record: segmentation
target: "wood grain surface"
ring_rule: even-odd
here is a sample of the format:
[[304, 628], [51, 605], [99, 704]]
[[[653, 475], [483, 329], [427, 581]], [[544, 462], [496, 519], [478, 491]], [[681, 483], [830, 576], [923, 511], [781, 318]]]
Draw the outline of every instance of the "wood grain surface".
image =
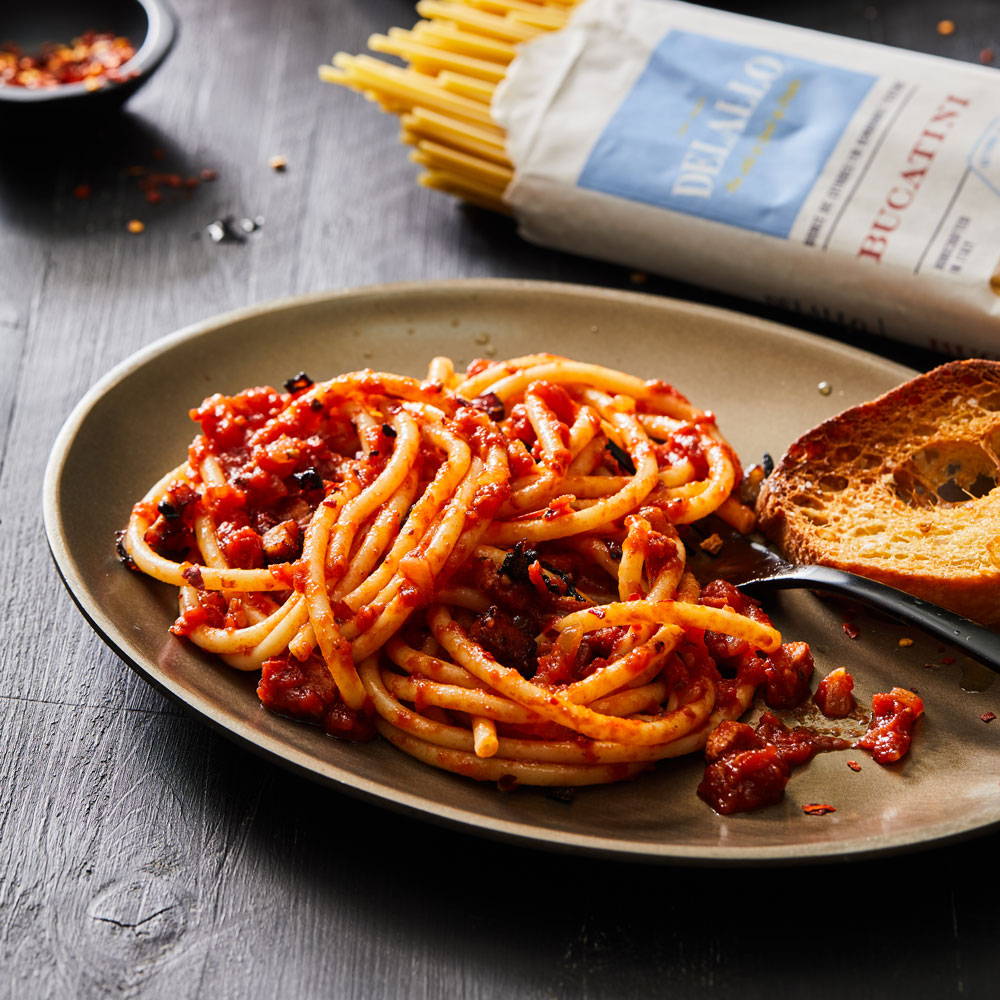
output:
[[[1, 598], [5, 639], [0, 650], [0, 991], [4, 997], [406, 998], [804, 996], [845, 998], [995, 996], [1000, 912], [996, 833], [958, 846], [878, 862], [777, 871], [655, 869], [531, 852], [434, 828], [314, 786], [233, 746], [139, 681], [93, 634], [64, 591], [46, 551], [38, 497], [53, 437], [76, 401], [106, 370], [155, 338], [212, 314], [280, 296], [384, 281], [479, 276], [519, 276], [630, 286], [627, 271], [530, 247], [516, 238], [511, 224], [416, 187], [393, 121], [350, 93], [318, 83], [314, 68], [337, 50], [360, 51], [369, 33], [415, 20], [410, 0], [175, 0], [184, 27], [176, 52], [120, 118], [108, 125], [22, 144], [0, 137], [0, 559], [12, 577]], [[971, 60], [1000, 41], [995, 0], [808, 4], [772, 1], [741, 6], [757, 15]], [[219, 179], [148, 205], [129, 166], [193, 175], [212, 167]], [[243, 242], [212, 243], [205, 225], [226, 215], [264, 219]], [[863, 346], [920, 368], [939, 360], [924, 352], [870, 339]], [[727, 305], [729, 300], [652, 278], [643, 288]], [[953, 36], [935, 32], [941, 17], [955, 20]], [[289, 159], [283, 174], [267, 167], [276, 153]], [[125, 231], [133, 217], [146, 222], [141, 236]], [[91, 185], [89, 199], [73, 197], [79, 184]], [[799, 324], [849, 339], [811, 320]], [[1000, 740], [1000, 722], [982, 738]]]

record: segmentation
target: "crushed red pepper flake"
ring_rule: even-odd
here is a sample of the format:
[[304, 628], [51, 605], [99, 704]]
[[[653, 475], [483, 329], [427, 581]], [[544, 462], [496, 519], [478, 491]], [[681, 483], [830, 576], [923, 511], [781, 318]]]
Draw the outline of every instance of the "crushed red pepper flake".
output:
[[856, 640], [860, 635], [860, 631], [852, 622], [843, 622], [842, 627], [844, 633], [849, 639]]
[[822, 803], [810, 803], [802, 805], [802, 810], [806, 815], [815, 816], [821, 816], [830, 813], [837, 812], [836, 808], [831, 805]]
[[912, 646], [914, 643], [913, 638], [903, 637], [898, 640], [898, 646], [906, 648]]
[[987, 47], [981, 50], [979, 54], [979, 61], [983, 64], [989, 64], [993, 63], [995, 56], [994, 49]]
[[956, 658], [952, 656], [945, 656], [941, 658], [941, 663], [945, 665], [950, 665], [956, 663]]
[[192, 586], [198, 590], [204, 590], [205, 586], [199, 566], [190, 564], [187, 568], [182, 570], [182, 577]]
[[848, 768], [855, 772], [860, 772], [862, 769], [862, 765], [858, 761], [850, 760], [846, 762]]
[[987, 711], [980, 715], [981, 721], [985, 723], [989, 723], [995, 720], [997, 717], [996, 713], [991, 711]]
[[92, 194], [92, 187], [88, 184], [77, 184], [74, 188], [72, 193], [74, 197], [80, 200], [85, 200], [90, 198]]
[[126, 72], [121, 69], [135, 54], [136, 48], [127, 38], [104, 32], [87, 31], [67, 43], [45, 43], [36, 54], [26, 54], [19, 47], [9, 43], [0, 45], [0, 86], [12, 86], [33, 89], [49, 89], [69, 84], [82, 83], [87, 90], [98, 90], [106, 81], [121, 82], [136, 76], [136, 72]]
[[286, 171], [288, 164], [287, 156], [282, 155], [274, 155], [268, 160], [268, 164], [271, 169], [278, 172]]
[[132, 166], [126, 169], [126, 175], [137, 178], [137, 186], [143, 193], [148, 204], [159, 204], [163, 199], [163, 189], [192, 191], [198, 188], [203, 181], [215, 180], [218, 175], [216, 171], [208, 168], [201, 170], [199, 174], [185, 177], [175, 172], [156, 172], [142, 166]]
[[143, 232], [145, 228], [145, 224], [139, 219], [128, 220], [127, 227], [128, 232], [134, 234], [139, 234]]
[[949, 19], [942, 19], [937, 24], [936, 29], [938, 34], [942, 36], [949, 36], [955, 33], [956, 27], [955, 22]]
[[719, 534], [714, 533], [700, 542], [699, 547], [713, 555], [718, 554], [725, 543]]

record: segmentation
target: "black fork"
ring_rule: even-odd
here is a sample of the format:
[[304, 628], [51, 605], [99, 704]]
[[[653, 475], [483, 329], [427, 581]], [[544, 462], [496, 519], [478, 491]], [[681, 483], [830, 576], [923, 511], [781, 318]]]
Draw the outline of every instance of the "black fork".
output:
[[[950, 611], [883, 584], [855, 574], [820, 565], [792, 565], [765, 545], [734, 532], [722, 522], [713, 519], [706, 523], [686, 526], [682, 534], [691, 557], [689, 566], [701, 583], [713, 578], [726, 579], [744, 593], [755, 596], [774, 590], [802, 588], [843, 595], [860, 601], [903, 622], [919, 627], [931, 635], [947, 642], [993, 671], [1000, 673], [1000, 635]], [[714, 555], [702, 543], [708, 541], [712, 549], [721, 543]]]

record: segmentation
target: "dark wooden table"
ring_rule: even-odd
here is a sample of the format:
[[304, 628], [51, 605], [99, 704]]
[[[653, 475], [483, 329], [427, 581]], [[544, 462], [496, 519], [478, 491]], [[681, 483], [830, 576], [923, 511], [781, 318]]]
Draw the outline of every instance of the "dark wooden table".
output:
[[[726, 871], [650, 868], [531, 852], [432, 827], [313, 785], [236, 748], [148, 687], [103, 646], [65, 594], [47, 555], [38, 497], [47, 453], [60, 424], [86, 389], [115, 363], [173, 329], [218, 312], [295, 293], [403, 279], [517, 275], [628, 287], [626, 271], [528, 247], [509, 224], [413, 186], [414, 169], [395, 142], [396, 123], [355, 96], [317, 82], [315, 67], [338, 49], [361, 51], [368, 33], [414, 20], [410, 0], [177, 0], [184, 31], [174, 55], [121, 119], [88, 139], [68, 138], [54, 151], [0, 141], [0, 565], [7, 566], [0, 663], [0, 983], [9, 997], [526, 997], [731, 996], [903, 997], [996, 996], [1000, 905], [996, 834], [934, 851], [844, 867]], [[753, 14], [972, 60], [1000, 40], [995, 0], [808, 4], [777, 0], [744, 6]], [[213, 167], [219, 178], [188, 194], [165, 190], [161, 204], [146, 204], [131, 165], [190, 175]], [[203, 227], [226, 215], [263, 218], [262, 228], [242, 242], [213, 244]], [[939, 360], [923, 352], [869, 339], [865, 347], [922, 368]], [[645, 289], [724, 304], [725, 299], [653, 279]], [[935, 31], [945, 15], [958, 25], [950, 38]], [[275, 154], [288, 156], [287, 172], [268, 169]], [[147, 225], [141, 236], [125, 231], [133, 217]], [[73, 197], [79, 184], [91, 185], [90, 198]]]

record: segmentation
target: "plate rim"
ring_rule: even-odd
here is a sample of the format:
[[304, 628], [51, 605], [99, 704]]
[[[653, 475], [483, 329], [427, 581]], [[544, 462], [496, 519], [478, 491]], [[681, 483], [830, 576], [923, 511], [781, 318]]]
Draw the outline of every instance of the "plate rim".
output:
[[128, 651], [115, 637], [118, 627], [96, 604], [67, 542], [58, 498], [63, 474], [74, 440], [97, 404], [114, 387], [154, 359], [183, 343], [255, 317], [326, 303], [368, 299], [440, 298], [457, 293], [558, 294], [652, 307], [672, 316], [690, 315], [710, 318], [795, 343], [811, 343], [847, 360], [862, 362], [902, 381], [914, 375], [914, 369], [858, 348], [777, 322], [719, 307], [641, 292], [564, 282], [494, 278], [397, 282], [323, 291], [276, 299], [208, 317], [152, 341], [115, 365], [86, 392], [67, 416], [53, 442], [45, 470], [42, 495], [44, 531], [59, 577], [86, 621], [117, 656], [147, 682], [243, 748], [321, 784], [419, 819], [524, 847], [649, 863], [725, 867], [843, 862], [928, 848], [986, 833], [1000, 825], [1000, 818], [970, 827], [955, 819], [934, 826], [932, 835], [858, 838], [845, 848], [836, 841], [730, 848], [630, 842], [493, 817], [387, 786], [328, 761], [322, 761], [279, 738], [249, 731], [227, 707], [189, 691]]

